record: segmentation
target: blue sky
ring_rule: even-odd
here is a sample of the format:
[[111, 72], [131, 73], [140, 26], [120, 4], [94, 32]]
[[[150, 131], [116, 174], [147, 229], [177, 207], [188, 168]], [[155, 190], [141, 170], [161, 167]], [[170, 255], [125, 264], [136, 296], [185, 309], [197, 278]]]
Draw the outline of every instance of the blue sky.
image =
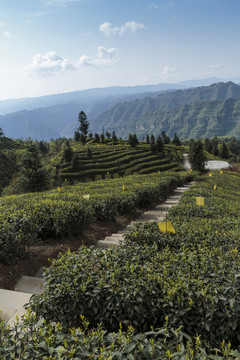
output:
[[240, 29], [239, 15], [240, 11], [240, 0], [235, 0], [0, 0], [0, 42], [1, 46], [0, 67], [0, 99], [15, 98], [65, 92], [96, 87], [141, 85], [145, 84], [172, 83], [193, 79], [200, 79], [214, 76], [226, 80], [240, 78], [240, 49], [239, 45]]

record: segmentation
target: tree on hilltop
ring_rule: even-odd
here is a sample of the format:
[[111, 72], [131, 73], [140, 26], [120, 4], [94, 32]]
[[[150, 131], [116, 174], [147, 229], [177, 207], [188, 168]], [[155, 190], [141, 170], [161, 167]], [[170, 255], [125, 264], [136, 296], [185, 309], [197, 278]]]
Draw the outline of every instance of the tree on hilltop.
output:
[[4, 133], [2, 129], [0, 127], [0, 137], [5, 135], [4, 134]]
[[78, 128], [80, 132], [80, 141], [84, 143], [86, 142], [86, 139], [88, 132], [89, 123], [87, 119], [87, 116], [84, 111], [81, 111], [78, 116], [78, 120], [80, 124], [79, 128]]

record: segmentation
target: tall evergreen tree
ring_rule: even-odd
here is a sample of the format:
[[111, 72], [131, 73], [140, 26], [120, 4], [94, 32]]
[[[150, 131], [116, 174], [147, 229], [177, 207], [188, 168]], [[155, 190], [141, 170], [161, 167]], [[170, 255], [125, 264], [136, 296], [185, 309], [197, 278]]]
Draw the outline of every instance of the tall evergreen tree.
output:
[[112, 134], [112, 139], [114, 143], [116, 143], [118, 139], [117, 138], [116, 133], [115, 135], [115, 131], [113, 131]]
[[202, 172], [205, 170], [205, 163], [207, 159], [204, 153], [204, 150], [202, 142], [200, 140], [196, 140], [192, 142], [190, 147], [189, 150], [189, 159], [192, 169], [195, 170]]
[[152, 134], [150, 138], [150, 142], [151, 144], [155, 144], [155, 136]]
[[230, 155], [228, 147], [225, 141], [223, 141], [222, 146], [221, 146], [219, 154], [221, 158], [225, 159], [229, 159]]
[[215, 137], [216, 138], [212, 139], [212, 154], [216, 156], [220, 155], [219, 154], [218, 143], [218, 139]]
[[19, 184], [21, 191], [26, 192], [32, 192], [41, 191], [45, 189], [47, 184], [47, 174], [46, 170], [42, 166], [40, 158], [38, 148], [32, 144], [28, 146], [27, 151], [25, 155], [22, 160], [20, 171]]
[[[81, 111], [78, 116], [78, 120], [80, 124], [79, 129], [81, 135], [80, 140], [84, 138], [86, 139], [88, 132], [89, 122], [87, 120], [87, 116], [84, 111]], [[85, 140], [84, 144], [86, 142]]]
[[212, 143], [211, 140], [210, 141], [207, 137], [204, 142], [204, 148], [207, 152], [212, 153], [213, 149]]
[[178, 133], [175, 133], [173, 139], [172, 140], [172, 144], [176, 145], [177, 146], [181, 146], [181, 142], [177, 134]]
[[157, 139], [156, 143], [157, 149], [158, 153], [159, 152], [163, 151], [164, 147], [164, 146], [161, 136], [158, 136]]

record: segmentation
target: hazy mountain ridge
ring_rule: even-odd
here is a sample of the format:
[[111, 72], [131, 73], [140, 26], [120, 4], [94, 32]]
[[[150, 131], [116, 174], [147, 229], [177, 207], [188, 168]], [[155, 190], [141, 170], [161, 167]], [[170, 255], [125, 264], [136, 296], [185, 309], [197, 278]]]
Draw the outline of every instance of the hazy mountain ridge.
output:
[[[89, 130], [93, 133], [102, 131], [103, 127], [109, 131], [115, 130], [118, 136], [126, 137], [130, 131], [136, 131], [144, 136], [148, 132], [156, 128], [155, 120], [152, 124], [150, 114], [160, 111], [165, 112], [181, 106], [184, 104], [194, 104], [204, 100], [223, 100], [230, 97], [235, 98], [240, 97], [240, 86], [230, 82], [227, 83], [218, 83], [207, 86], [203, 86], [195, 88], [174, 90], [172, 87], [174, 85], [180, 88], [186, 86], [184, 83], [180, 84], [161, 84], [149, 86], [121, 87], [112, 87], [79, 91], [69, 93], [46, 96], [38, 98], [21, 99], [0, 101], [0, 112], [9, 108], [18, 108], [26, 107], [26, 109], [10, 113], [0, 116], [0, 126], [3, 130], [6, 136], [14, 138], [27, 138], [48, 140], [60, 137], [73, 137], [74, 131], [79, 125], [77, 119], [78, 114], [82, 109], [87, 114], [90, 125]], [[143, 125], [143, 117], [148, 118], [147, 124], [148, 128]], [[206, 84], [211, 79], [205, 79]], [[196, 84], [193, 80], [190, 84]]]
[[175, 132], [182, 138], [192, 138], [222, 136], [233, 136], [240, 137], [240, 98], [235, 99], [231, 98], [222, 101], [203, 101], [193, 105], [184, 104], [180, 107], [167, 111], [158, 111], [144, 114], [143, 116], [131, 121], [120, 130], [120, 136], [125, 136], [126, 133], [131, 132], [135, 132], [141, 139], [148, 134], [160, 135], [162, 131], [166, 131], [169, 136], [172, 138]]
[[[141, 117], [148, 113], [151, 113], [157, 111], [168, 111], [180, 107], [185, 104], [193, 105], [203, 101], [222, 101], [229, 98], [240, 98], [240, 86], [232, 82], [221, 83], [216, 83], [209, 86], [204, 86], [195, 88], [165, 92], [153, 98], [138, 99], [131, 102], [125, 102], [116, 104], [114, 107], [108, 110], [92, 121], [94, 127], [99, 131], [103, 126], [109, 128], [109, 130], [114, 130], [118, 132], [122, 128], [126, 128], [126, 124], [133, 124], [138, 122]], [[121, 132], [122, 136], [125, 136], [125, 132]]]

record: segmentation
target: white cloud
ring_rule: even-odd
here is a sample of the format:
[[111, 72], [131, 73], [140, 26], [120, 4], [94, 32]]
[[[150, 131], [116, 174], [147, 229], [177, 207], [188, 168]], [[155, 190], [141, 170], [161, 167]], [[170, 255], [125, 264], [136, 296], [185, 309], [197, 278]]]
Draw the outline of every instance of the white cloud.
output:
[[82, 66], [80, 65], [89, 66], [98, 66], [105, 65], [109, 66], [113, 65], [117, 63], [115, 59], [116, 53], [117, 55], [117, 50], [114, 48], [108, 48], [108, 49], [101, 46], [99, 46], [98, 49], [96, 58], [94, 59], [86, 55], [82, 55], [77, 65]]
[[171, 76], [169, 75], [173, 74], [176, 70], [178, 68], [174, 67], [165, 66], [162, 71], [162, 75], [166, 77]]
[[11, 33], [10, 32], [6, 30], [6, 32], [5, 30], [3, 34], [5, 38], [12, 38], [13, 37]]
[[66, 72], [64, 71], [75, 69], [75, 68], [68, 59], [64, 59], [62, 58], [53, 51], [42, 55], [38, 54], [33, 57], [32, 61], [26, 68], [27, 72], [31, 75], [40, 76], [50, 76], [59, 73]]
[[145, 28], [144, 24], [138, 23], [134, 21], [130, 21], [119, 27], [113, 27], [111, 23], [107, 22], [104, 22], [104, 23], [100, 25], [99, 30], [101, 32], [105, 35], [108, 36], [116, 35], [121, 36], [126, 33], [129, 32], [134, 33], [139, 30], [141, 30]]

